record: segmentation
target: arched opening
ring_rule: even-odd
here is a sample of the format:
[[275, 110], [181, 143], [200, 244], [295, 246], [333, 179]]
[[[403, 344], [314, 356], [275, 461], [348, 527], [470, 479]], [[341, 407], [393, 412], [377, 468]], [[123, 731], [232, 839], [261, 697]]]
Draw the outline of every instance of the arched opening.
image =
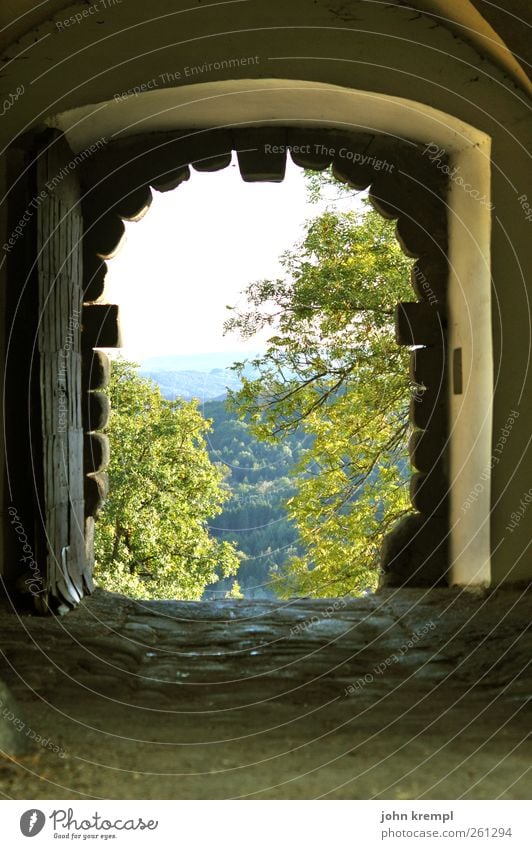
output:
[[[380, 538], [411, 507], [408, 495], [408, 399], [422, 393], [409, 384], [408, 353], [394, 342], [395, 303], [415, 296], [409, 281], [414, 260], [403, 255], [394, 235], [394, 225], [366, 206], [367, 190], [354, 190], [333, 179], [329, 169], [313, 172], [311, 185], [288, 155], [283, 182], [243, 182], [238, 169], [238, 158], [234, 152], [231, 165], [214, 173], [195, 172], [172, 193], [153, 192], [153, 203], [141, 222], [126, 222], [126, 243], [109, 263], [103, 300], [118, 302], [122, 318], [123, 358], [141, 363], [139, 377], [152, 379], [168, 400], [198, 401], [198, 412], [213, 425], [204, 435], [209, 458], [225, 475], [222, 486], [231, 493], [221, 512], [207, 519], [210, 537], [231, 544], [240, 558], [238, 573], [209, 583], [205, 598], [223, 599], [228, 593], [256, 599], [300, 596], [335, 597], [373, 591], [378, 583]], [[179, 517], [167, 524], [168, 508], [155, 511], [155, 499], [164, 497], [157, 487], [150, 500], [146, 495], [157, 472], [152, 456], [166, 466], [170, 448], [170, 434], [160, 444], [156, 432], [146, 449], [147, 433], [153, 431], [149, 415], [123, 415], [135, 396], [125, 392], [117, 371], [128, 366], [115, 361], [107, 391], [111, 398], [109, 495], [96, 522], [95, 578], [108, 589], [131, 593], [141, 572], [147, 583], [134, 591], [179, 599], [192, 588], [192, 573], [199, 575], [199, 561], [193, 554], [185, 565], [187, 578], [171, 587], [162, 580], [182, 561], [184, 548], [177, 544]], [[266, 393], [278, 411], [284, 399], [299, 399], [289, 421], [276, 411], [258, 436], [250, 421], [251, 411], [242, 419], [242, 379], [221, 366], [252, 359], [243, 370], [257, 409]], [[298, 268], [309, 263], [327, 274], [316, 287], [308, 277], [294, 288]], [[174, 505], [180, 504], [179, 458], [173, 464]], [[393, 164], [367, 155], [375, 171], [393, 172]], [[228, 410], [226, 384], [240, 394], [240, 405]], [[323, 413], [312, 428], [313, 416], [300, 414], [315, 403]], [[381, 388], [363, 393], [361, 373]], [[305, 488], [312, 489], [315, 508], [309, 516], [303, 507], [311, 502]], [[309, 185], [324, 200], [308, 203]], [[289, 250], [291, 271], [277, 261]], [[223, 323], [230, 316], [233, 334], [222, 334]], [[221, 551], [216, 569], [223, 577], [225, 560]], [[158, 535], [146, 533], [154, 523], [162, 524]], [[267, 323], [270, 311], [278, 313], [273, 326]], [[167, 541], [156, 553], [157, 538]], [[323, 326], [316, 339], [316, 320]], [[379, 485], [384, 472], [389, 485]], [[251, 284], [249, 300], [242, 293]], [[276, 432], [278, 441], [264, 440]], [[238, 301], [241, 308], [225, 309]]]
[[[445, 181], [431, 163], [422, 163], [423, 153], [406, 144], [393, 151], [398, 170], [392, 179], [393, 165], [383, 174], [381, 167], [384, 155], [382, 139], [353, 137], [333, 130], [292, 131], [252, 128], [230, 133], [223, 131], [196, 132], [163, 139], [158, 146], [152, 141], [132, 157], [122, 155], [122, 163], [114, 159], [111, 172], [99, 172], [96, 182], [102, 201], [96, 203], [89, 190], [85, 196], [87, 235], [85, 245], [85, 268], [92, 270], [85, 287], [93, 299], [102, 293], [106, 259], [112, 256], [124, 227], [116, 225], [121, 217], [134, 219], [150, 205], [148, 184], [161, 189], [172, 187], [189, 177], [189, 162], [199, 170], [224, 168], [230, 163], [231, 149], [236, 148], [243, 179], [280, 181], [283, 176], [287, 151], [299, 166], [321, 169], [332, 165], [336, 178], [358, 189], [370, 187], [373, 204], [382, 215], [398, 220], [397, 235], [407, 254], [419, 260], [413, 271], [414, 292], [422, 298], [419, 303], [399, 305], [397, 325], [398, 342], [423, 348], [412, 359], [412, 378], [429, 390], [423, 398], [412, 403], [412, 423], [416, 428], [410, 445], [417, 470], [411, 481], [412, 502], [418, 513], [391, 534], [383, 550], [383, 571], [388, 584], [436, 585], [447, 580], [448, 558], [448, 489], [446, 456], [447, 438], [447, 386], [445, 361], [447, 257], [447, 233], [444, 193]], [[86, 475], [91, 487], [99, 486], [102, 496], [107, 488], [100, 469], [90, 469]], [[141, 161], [142, 184], [136, 186], [130, 159]], [[105, 306], [94, 303], [95, 314], [109, 314]], [[119, 195], [114, 205], [108, 199], [116, 196], [117, 188], [109, 188], [109, 181], [117, 183]], [[92, 502], [97, 513], [102, 498], [98, 493]], [[150, 157], [157, 173], [147, 178]], [[98, 390], [93, 388], [88, 396], [92, 404]], [[426, 276], [432, 259], [431, 284]], [[124, 172], [129, 173], [127, 185], [122, 181]], [[161, 166], [161, 158], [167, 156], [167, 167]], [[423, 223], [416, 220], [422, 210]], [[127, 208], [127, 198], [134, 204]], [[418, 189], [412, 189], [414, 178]]]

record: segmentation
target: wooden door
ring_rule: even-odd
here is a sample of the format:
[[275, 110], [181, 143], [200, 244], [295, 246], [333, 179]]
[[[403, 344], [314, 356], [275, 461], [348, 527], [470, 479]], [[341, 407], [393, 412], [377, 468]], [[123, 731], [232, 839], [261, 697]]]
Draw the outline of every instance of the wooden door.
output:
[[83, 226], [75, 156], [60, 133], [48, 134], [37, 159], [36, 176], [38, 206], [37, 227], [38, 328], [37, 335], [40, 406], [40, 442], [42, 449], [42, 478], [38, 500], [46, 552], [46, 595], [49, 603], [60, 610], [78, 603], [86, 592], [93, 588], [85, 551], [83, 479], [83, 433], [81, 403], [81, 391], [82, 244]]

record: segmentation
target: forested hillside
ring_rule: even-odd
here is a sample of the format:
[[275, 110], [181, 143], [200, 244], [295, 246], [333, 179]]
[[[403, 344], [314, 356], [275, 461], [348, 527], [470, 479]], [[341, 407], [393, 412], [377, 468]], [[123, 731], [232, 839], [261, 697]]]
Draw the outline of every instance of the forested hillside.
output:
[[[236, 579], [245, 597], [275, 596], [275, 573], [288, 557], [298, 553], [297, 532], [286, 516], [286, 502], [294, 495], [294, 468], [308, 444], [302, 433], [291, 434], [280, 446], [260, 441], [252, 434], [247, 423], [237, 419], [235, 414], [228, 411], [224, 400], [203, 404], [202, 411], [205, 418], [212, 421], [212, 429], [206, 440], [211, 461], [223, 464], [228, 474], [227, 483], [232, 493], [222, 512], [211, 525], [211, 534], [221, 540], [234, 541], [244, 556]], [[206, 595], [224, 595], [233, 586], [233, 579], [229, 578], [211, 586]]]

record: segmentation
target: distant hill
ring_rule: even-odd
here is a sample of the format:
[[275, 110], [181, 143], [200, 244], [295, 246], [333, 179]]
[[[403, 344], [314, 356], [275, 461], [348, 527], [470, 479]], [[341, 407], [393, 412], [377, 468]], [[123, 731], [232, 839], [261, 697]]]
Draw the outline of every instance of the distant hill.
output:
[[139, 374], [152, 380], [160, 387], [163, 397], [172, 400], [178, 397], [188, 400], [195, 398], [202, 402], [224, 399], [228, 389], [238, 389], [240, 385], [239, 378], [228, 368], [235, 362], [256, 356], [254, 352], [247, 354], [240, 352], [222, 352], [187, 355], [174, 355], [154, 357], [142, 361]]
[[194, 371], [146, 371], [142, 369], [139, 373], [144, 377], [148, 377], [158, 385], [164, 398], [171, 400], [181, 397], [186, 400], [197, 399], [201, 402], [223, 399], [227, 394], [227, 389], [239, 389], [240, 381], [236, 375], [229, 370], [221, 369], [214, 369], [210, 372]]
[[174, 355], [164, 355], [151, 357], [141, 361], [141, 372], [183, 371], [210, 372], [215, 369], [226, 369], [236, 362], [255, 357], [258, 352], [213, 352], [209, 353]]

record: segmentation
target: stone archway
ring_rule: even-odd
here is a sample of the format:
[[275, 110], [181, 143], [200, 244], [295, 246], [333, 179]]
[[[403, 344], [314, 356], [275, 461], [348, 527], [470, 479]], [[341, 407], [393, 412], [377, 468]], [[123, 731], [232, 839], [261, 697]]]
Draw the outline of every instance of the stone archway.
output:
[[[107, 442], [103, 434], [109, 407], [104, 391], [108, 373], [107, 359], [93, 348], [118, 345], [117, 307], [97, 302], [103, 291], [106, 261], [117, 248], [124, 231], [123, 219], [140, 217], [150, 204], [151, 187], [162, 190], [175, 187], [189, 176], [189, 165], [198, 170], [215, 170], [228, 164], [232, 149], [237, 150], [244, 180], [282, 180], [287, 149], [297, 165], [321, 169], [331, 165], [336, 176], [356, 187], [370, 187], [370, 197], [380, 213], [397, 221], [397, 238], [408, 255], [416, 258], [412, 283], [419, 301], [398, 306], [397, 335], [400, 344], [422, 346], [412, 359], [411, 378], [426, 387], [422, 402], [412, 406], [411, 417], [415, 430], [409, 447], [416, 472], [411, 479], [411, 496], [417, 514], [388, 538], [382, 555], [386, 583], [431, 585], [440, 582], [483, 584], [489, 583], [489, 487], [485, 487], [472, 512], [460, 517], [457, 508], [489, 457], [491, 434], [491, 336], [486, 286], [489, 251], [480, 270], [477, 255], [486, 248], [486, 214], [479, 215], [478, 203], [449, 177], [451, 159], [481, 185], [487, 161], [482, 134], [434, 110], [366, 92], [345, 91], [330, 86], [284, 83], [274, 86], [255, 83], [251, 91], [234, 84], [218, 94], [226, 111], [242, 111], [263, 92], [268, 104], [272, 98], [281, 114], [293, 106], [294, 91], [310, 113], [313, 106], [335, 114], [347, 107], [369, 107], [370, 129], [332, 119], [259, 121], [231, 124], [229, 129], [212, 126], [133, 135], [117, 130], [112, 140], [94, 141], [81, 152], [64, 154], [77, 164], [84, 222], [83, 255], [83, 390], [85, 537], [89, 572], [91, 567], [94, 518], [106, 494]], [[55, 129], [44, 145], [63, 144], [76, 138], [79, 114], [58, 118], [66, 133]], [[436, 163], [426, 153], [436, 143], [427, 141], [431, 132], [442, 142]], [[482, 414], [482, 426], [473, 434], [469, 423], [472, 412]], [[189, 100], [198, 124], [206, 124], [196, 113], [202, 98]], [[453, 387], [449, 387], [448, 351], [454, 364]], [[404, 113], [418, 117], [408, 133]], [[385, 171], [375, 166], [382, 158], [394, 166]], [[464, 236], [464, 231], [474, 244], [473, 251]], [[213, 99], [211, 92], [207, 98], [210, 111]], [[461, 395], [460, 380], [468, 391]]]

